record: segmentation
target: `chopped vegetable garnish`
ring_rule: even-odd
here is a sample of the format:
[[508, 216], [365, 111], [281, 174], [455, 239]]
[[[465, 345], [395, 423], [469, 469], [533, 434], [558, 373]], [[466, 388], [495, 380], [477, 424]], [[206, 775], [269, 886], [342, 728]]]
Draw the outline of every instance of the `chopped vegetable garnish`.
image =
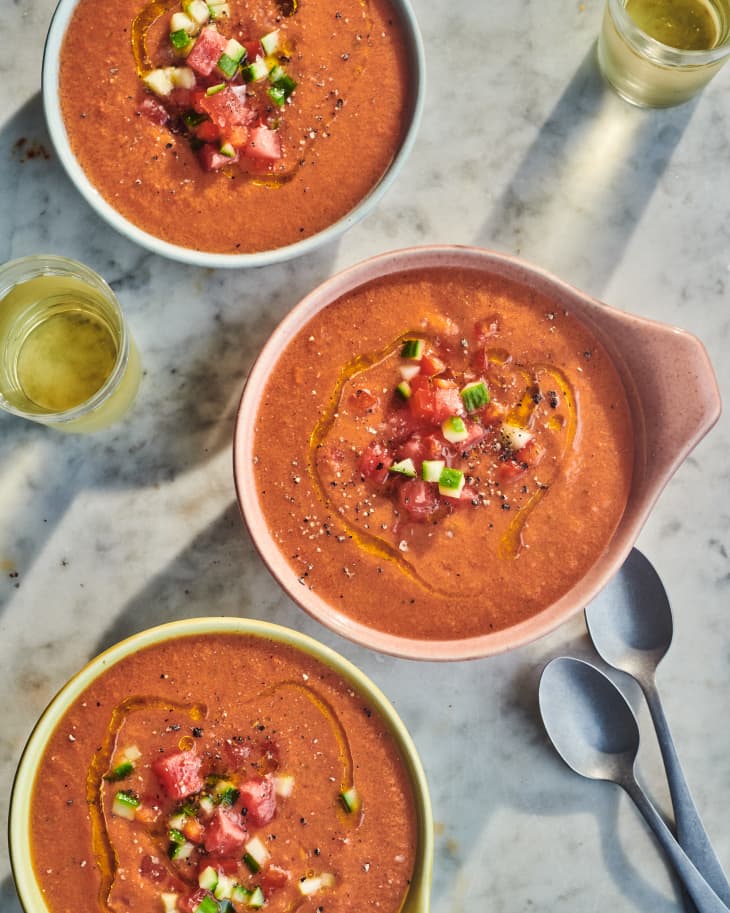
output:
[[424, 341], [420, 339], [411, 339], [405, 341], [403, 345], [400, 353], [403, 358], [418, 360], [422, 357], [424, 346]]
[[442, 471], [438, 479], [439, 493], [444, 496], [459, 499], [465, 483], [464, 473], [460, 470], [446, 467]]
[[512, 451], [519, 451], [529, 443], [533, 438], [533, 434], [523, 427], [507, 422], [503, 422], [500, 429], [503, 441], [507, 448]]
[[127, 778], [134, 770], [134, 765], [131, 761], [127, 760], [116, 766], [109, 774], [104, 777], [104, 779], [110, 782], [118, 781]]
[[422, 463], [422, 477], [424, 481], [431, 482], [438, 482], [442, 471], [446, 465], [444, 460], [424, 460]]
[[407, 381], [403, 380], [397, 385], [396, 390], [404, 399], [408, 399], [412, 394], [411, 386]]
[[445, 439], [453, 444], [468, 439], [469, 433], [463, 420], [460, 416], [451, 416], [442, 423], [442, 432]]
[[261, 57], [257, 57], [254, 61], [242, 68], [241, 73], [243, 80], [248, 83], [259, 81], [268, 77], [268, 68], [265, 61]]
[[274, 786], [276, 794], [284, 798], [291, 796], [293, 791], [295, 780], [294, 776], [290, 775], [279, 775], [274, 778]]
[[217, 94], [222, 91], [226, 88], [226, 83], [218, 83], [207, 88], [205, 94], [209, 97]]
[[265, 902], [265, 897], [263, 891], [259, 885], [251, 893], [248, 901], [248, 905], [253, 908], [259, 908], [263, 906]]
[[276, 52], [279, 46], [279, 30], [277, 29], [269, 33], [268, 33], [261, 38], [261, 45], [266, 56], [271, 56]]
[[219, 913], [219, 906], [215, 899], [211, 896], [205, 896], [195, 909], [195, 913]]
[[390, 472], [400, 474], [409, 478], [415, 478], [416, 472], [414, 461], [410, 458], [406, 458], [402, 460], [394, 463], [390, 467]]
[[466, 385], [461, 391], [461, 397], [467, 412], [474, 412], [488, 404], [490, 399], [489, 392], [487, 387], [483, 380], [479, 380]]
[[179, 29], [170, 33], [170, 41], [175, 50], [182, 51], [192, 43], [192, 39], [189, 33], [184, 29]]
[[354, 786], [341, 792], [339, 796], [340, 800], [346, 811], [350, 813], [358, 810], [360, 806], [360, 797]]
[[123, 790], [116, 793], [114, 799], [112, 809], [113, 814], [130, 820], [134, 819], [136, 810], [141, 804], [138, 796], [132, 790]]
[[257, 835], [247, 842], [245, 846], [244, 861], [251, 871], [255, 874], [263, 867], [270, 857], [270, 855], [262, 840]]
[[299, 880], [299, 890], [305, 896], [309, 896], [319, 891], [323, 888], [330, 887], [335, 884], [335, 877], [330, 873], [321, 873], [323, 874], [306, 877]]
[[168, 832], [168, 837], [170, 842], [177, 845], [181, 845], [185, 843], [186, 839], [183, 833], [179, 830], [175, 828], [170, 828]]

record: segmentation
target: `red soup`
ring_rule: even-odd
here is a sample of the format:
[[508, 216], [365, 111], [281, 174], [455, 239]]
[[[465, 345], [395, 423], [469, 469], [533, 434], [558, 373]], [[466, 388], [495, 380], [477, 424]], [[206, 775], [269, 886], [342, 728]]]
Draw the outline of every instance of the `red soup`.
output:
[[80, 0], [64, 36], [60, 61], [59, 86], [62, 114], [73, 153], [92, 184], [108, 202], [132, 223], [159, 239], [194, 250], [235, 254], [269, 250], [291, 244], [326, 228], [350, 212], [380, 180], [398, 150], [413, 104], [408, 75], [413, 67], [400, 19], [388, 0], [190, 0]]
[[319, 312], [282, 352], [266, 387], [256, 420], [253, 470], [260, 502], [273, 538], [304, 586], [359, 623], [408, 638], [444, 640], [477, 636], [509, 627], [543, 610], [569, 590], [599, 558], [621, 519], [630, 488], [633, 457], [631, 417], [623, 385], [607, 352], [584, 324], [531, 288], [464, 268], [404, 272], [361, 286]]
[[262, 907], [271, 911], [400, 911], [414, 867], [417, 824], [410, 780], [398, 748], [385, 723], [360, 694], [328, 667], [292, 647], [256, 636], [218, 634], [182, 637], [145, 648], [110, 667], [80, 695], [62, 718], [49, 743], [34, 784], [31, 831], [33, 862], [48, 908], [54, 913], [147, 911], [153, 913], [239, 913]]

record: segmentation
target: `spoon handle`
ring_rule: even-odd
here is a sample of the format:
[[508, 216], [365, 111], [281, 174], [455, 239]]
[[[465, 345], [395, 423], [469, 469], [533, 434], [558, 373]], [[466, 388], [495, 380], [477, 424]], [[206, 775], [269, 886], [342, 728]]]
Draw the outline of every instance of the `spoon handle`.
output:
[[728, 908], [715, 893], [702, 876], [676, 840], [635, 779], [633, 776], [620, 784], [632, 799], [650, 827], [670, 860], [695, 904], [699, 913], [728, 913]]
[[725, 903], [730, 905], [730, 885], [712, 846], [689, 789], [675, 746], [659, 694], [654, 684], [644, 682], [643, 689], [655, 728], [667, 776], [670, 793], [673, 804], [678, 842], [716, 893]]

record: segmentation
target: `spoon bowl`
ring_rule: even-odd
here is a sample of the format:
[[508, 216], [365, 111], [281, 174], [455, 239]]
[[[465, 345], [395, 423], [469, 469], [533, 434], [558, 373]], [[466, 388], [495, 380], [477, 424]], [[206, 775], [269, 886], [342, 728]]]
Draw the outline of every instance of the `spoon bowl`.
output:
[[675, 814], [676, 830], [679, 843], [709, 883], [726, 904], [730, 904], [730, 884], [711, 844], [686, 781], [655, 681], [657, 667], [668, 651], [673, 635], [673, 623], [670, 603], [661, 579], [648, 559], [634, 548], [617, 574], [584, 611], [590, 638], [599, 654], [611, 666], [632, 676], [642, 689], [654, 724], [665, 768]]
[[631, 675], [638, 680], [652, 678], [657, 667], [668, 651], [673, 638], [673, 623], [670, 605], [664, 586], [655, 569], [642, 553], [633, 549], [617, 574], [592, 601], [585, 611], [586, 621], [591, 638], [599, 654], [610, 665]]
[[550, 662], [543, 671], [539, 687], [539, 705], [545, 728], [558, 753], [574, 771], [588, 778], [614, 782], [625, 790], [649, 825], [693, 900], [699, 913], [727, 913], [728, 909], [702, 876], [676, 840], [637, 782], [634, 767], [640, 739], [638, 725], [632, 710], [617, 687], [599, 670], [587, 663], [571, 657], [558, 657]]
[[587, 778], [620, 782], [631, 772], [639, 748], [639, 729], [633, 713], [621, 694], [606, 677], [584, 662], [564, 657], [550, 662], [543, 672], [540, 683], [539, 698], [540, 711], [547, 732], [556, 749], [566, 763], [576, 772]]

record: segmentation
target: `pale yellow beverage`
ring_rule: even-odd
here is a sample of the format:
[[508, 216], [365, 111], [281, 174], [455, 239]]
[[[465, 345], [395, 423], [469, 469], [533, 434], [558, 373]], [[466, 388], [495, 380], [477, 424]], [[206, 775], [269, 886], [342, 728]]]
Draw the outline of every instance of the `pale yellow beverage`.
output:
[[730, 55], [730, 0], [607, 0], [597, 49], [599, 64], [603, 75], [622, 97], [636, 105], [663, 107], [685, 102], [701, 90], [723, 65]]
[[135, 397], [141, 376], [140, 361], [114, 294], [102, 279], [82, 265], [62, 258], [40, 257], [15, 261], [0, 268], [0, 404], [6, 411], [44, 423], [65, 431], [84, 432], [103, 428], [120, 418], [128, 409]]

